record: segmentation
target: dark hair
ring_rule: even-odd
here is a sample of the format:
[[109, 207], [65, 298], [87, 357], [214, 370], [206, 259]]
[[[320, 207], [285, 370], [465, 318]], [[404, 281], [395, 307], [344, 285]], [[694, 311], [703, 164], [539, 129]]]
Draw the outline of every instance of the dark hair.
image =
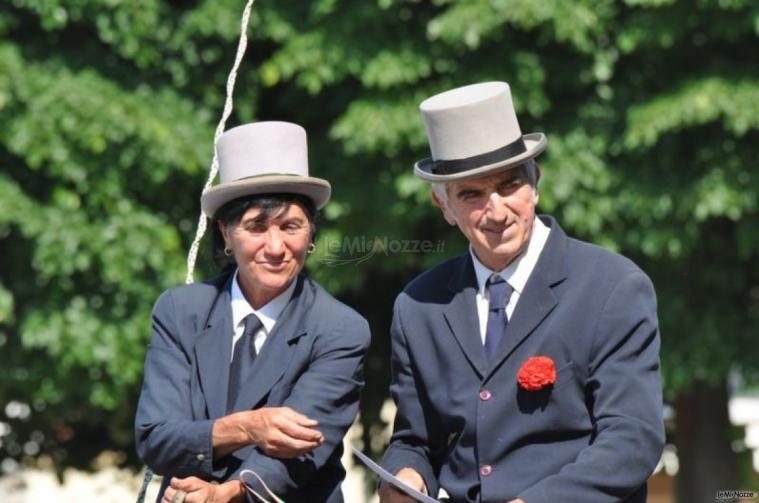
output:
[[244, 196], [228, 202], [218, 209], [211, 220], [212, 236], [212, 252], [214, 261], [220, 269], [225, 270], [237, 267], [234, 259], [224, 254], [225, 244], [223, 236], [218, 227], [218, 221], [226, 227], [237, 224], [245, 213], [253, 207], [261, 210], [255, 220], [262, 223], [266, 222], [289, 209], [292, 204], [297, 204], [302, 207], [309, 222], [311, 243], [315, 238], [319, 214], [312, 199], [304, 195], [288, 193], [267, 194]]

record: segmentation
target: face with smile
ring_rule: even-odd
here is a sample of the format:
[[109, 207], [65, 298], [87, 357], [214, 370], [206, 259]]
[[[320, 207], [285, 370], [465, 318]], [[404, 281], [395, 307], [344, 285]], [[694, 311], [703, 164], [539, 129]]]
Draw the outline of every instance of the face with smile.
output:
[[311, 226], [306, 212], [300, 204], [293, 202], [266, 218], [260, 208], [252, 207], [245, 211], [238, 222], [227, 226], [219, 221], [219, 228], [223, 236], [226, 248], [231, 251], [239, 269], [238, 280], [246, 298], [255, 309], [260, 308], [285, 290], [300, 272], [304, 264], [311, 238]]
[[[537, 189], [531, 185], [524, 167], [516, 167], [488, 176], [449, 183], [446, 187], [448, 196], [447, 202], [442, 200], [438, 194], [433, 193], [433, 201], [441, 209], [446, 220], [451, 225], [457, 225], [470, 243], [478, 259], [491, 270], [502, 270], [525, 250], [531, 236], [536, 204], [538, 200]], [[535, 186], [540, 172], [536, 166], [536, 175]]]

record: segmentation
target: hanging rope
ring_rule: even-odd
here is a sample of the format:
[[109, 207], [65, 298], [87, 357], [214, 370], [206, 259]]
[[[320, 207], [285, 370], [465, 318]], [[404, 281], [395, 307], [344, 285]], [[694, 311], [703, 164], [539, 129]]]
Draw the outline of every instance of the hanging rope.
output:
[[[218, 172], [218, 163], [217, 144], [219, 137], [224, 133], [226, 122], [233, 109], [233, 94], [238, 70], [246, 50], [248, 41], [247, 34], [251, 11], [255, 0], [248, 0], [242, 14], [240, 37], [234, 63], [227, 80], [225, 104], [222, 115], [215, 132], [214, 139], [213, 157], [208, 178], [202, 191], [204, 193], [209, 190]], [[205, 234], [207, 227], [207, 217], [201, 209], [195, 237], [188, 253], [187, 264], [186, 284], [194, 283], [194, 269], [201, 240]], [[152, 469], [146, 468], [142, 486], [137, 498], [137, 503], [144, 503], [146, 492], [153, 475]]]
[[[222, 116], [217, 126], [214, 138], [214, 153], [209, 175], [202, 192], [203, 193], [210, 189], [218, 171], [218, 156], [216, 146], [219, 138], [224, 131], [226, 122], [233, 109], [233, 93], [238, 69], [244, 55], [247, 45], [247, 31], [251, 10], [255, 0], [248, 0], [242, 15], [241, 26], [241, 33], [234, 65], [227, 79], [226, 98]], [[206, 231], [207, 225], [207, 216], [201, 210], [195, 237], [188, 254], [186, 284], [194, 283], [194, 269], [197, 258], [200, 242]]]

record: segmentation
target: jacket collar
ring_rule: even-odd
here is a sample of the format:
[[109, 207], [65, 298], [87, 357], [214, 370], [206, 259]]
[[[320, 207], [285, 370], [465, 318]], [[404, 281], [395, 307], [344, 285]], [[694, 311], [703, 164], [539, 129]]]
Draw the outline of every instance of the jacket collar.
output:
[[541, 216], [541, 221], [551, 229], [548, 239], [525, 286], [515, 310], [510, 319], [506, 335], [492, 362], [488, 366], [478, 329], [479, 323], [475, 298], [478, 285], [471, 257], [468, 253], [461, 258], [457, 273], [452, 276], [448, 286], [454, 296], [444, 315], [458, 343], [468, 360], [479, 376], [485, 380], [491, 376], [526, 338], [530, 335], [557, 305], [558, 299], [552, 290], [567, 277], [566, 255], [568, 238], [556, 221], [550, 216]]
[[483, 377], [487, 369], [487, 364], [479, 333], [479, 320], [477, 315], [476, 294], [478, 286], [471, 255], [467, 254], [459, 258], [460, 264], [456, 273], [453, 274], [449, 282], [448, 287], [454, 296], [443, 314], [458, 344], [472, 367], [480, 377]]
[[[296, 285], [291, 298], [280, 315], [278, 321], [267, 338], [255, 362], [250, 385], [240, 392], [234, 410], [242, 410], [254, 408], [268, 393], [271, 388], [283, 374], [292, 355], [292, 343], [298, 338], [306, 334], [307, 315], [315, 298], [314, 285], [302, 274], [296, 278]], [[225, 416], [233, 333], [230, 286], [231, 274], [216, 296], [206, 325], [197, 339], [195, 350], [201, 387], [207, 406], [209, 417], [213, 418]]]

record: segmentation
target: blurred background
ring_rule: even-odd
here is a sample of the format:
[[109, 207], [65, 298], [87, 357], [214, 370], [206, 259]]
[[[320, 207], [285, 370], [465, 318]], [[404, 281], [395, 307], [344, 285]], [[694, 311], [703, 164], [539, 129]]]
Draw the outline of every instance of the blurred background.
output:
[[[335, 192], [321, 223], [317, 251], [306, 265], [316, 280], [369, 319], [373, 332], [360, 417], [346, 441], [377, 458], [384, 448], [394, 411], [388, 401], [389, 324], [393, 299], [403, 285], [425, 268], [466, 250], [464, 239], [442, 219], [430, 201], [428, 188], [412, 176], [412, 162], [429, 154], [417, 105], [426, 97], [452, 87], [485, 80], [509, 81], [523, 132], [546, 131], [550, 144], [542, 159], [540, 212], [553, 214], [570, 234], [628, 255], [652, 277], [658, 293], [668, 437], [664, 457], [650, 483], [651, 503], [713, 502], [717, 490], [759, 490], [759, 171], [759, 3], [755, 0], [257, 0], [251, 17], [250, 44], [238, 76], [234, 111], [226, 127], [256, 120], [288, 120], [302, 124], [309, 133], [311, 173], [331, 180]], [[143, 472], [133, 447], [132, 422], [140, 387], [152, 305], [161, 291], [184, 282], [185, 259], [199, 215], [199, 198], [213, 155], [213, 133], [224, 103], [225, 83], [236, 52], [243, 0], [5, 0], [0, 6], [0, 498], [4, 501], [134, 501]], [[358, 468], [346, 483], [347, 501], [362, 501], [373, 493], [375, 481]], [[216, 274], [205, 239], [195, 278]]]

